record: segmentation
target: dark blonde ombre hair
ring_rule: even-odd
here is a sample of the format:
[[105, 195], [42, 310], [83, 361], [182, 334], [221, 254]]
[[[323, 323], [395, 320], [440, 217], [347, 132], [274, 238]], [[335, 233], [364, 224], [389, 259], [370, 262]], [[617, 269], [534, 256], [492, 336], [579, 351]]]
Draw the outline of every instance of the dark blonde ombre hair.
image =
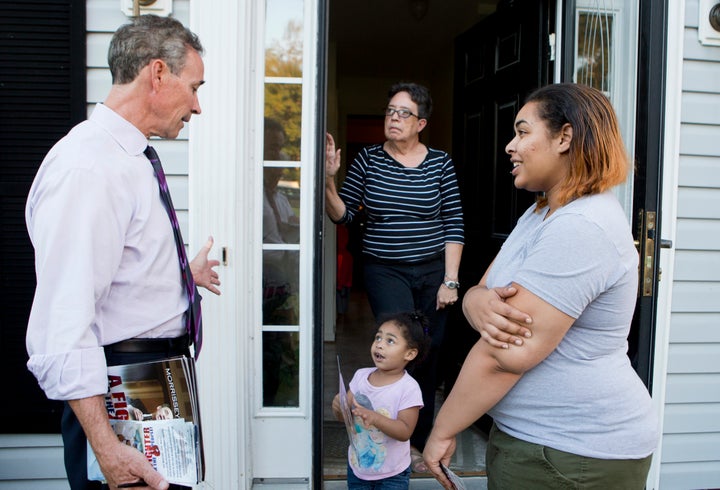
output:
[[[587, 195], [601, 193], [626, 181], [630, 165], [629, 159], [623, 142], [615, 112], [608, 98], [601, 92], [586, 85], [570, 83], [546, 85], [532, 93], [526, 100], [526, 104], [531, 102], [537, 104], [537, 113], [545, 123], [551, 135], [557, 135], [566, 123], [572, 127], [573, 134], [569, 149], [569, 167], [567, 177], [558, 190], [557, 198], [560, 205], [564, 205], [574, 199]], [[537, 210], [547, 206], [547, 198], [542, 194], [537, 201]]]

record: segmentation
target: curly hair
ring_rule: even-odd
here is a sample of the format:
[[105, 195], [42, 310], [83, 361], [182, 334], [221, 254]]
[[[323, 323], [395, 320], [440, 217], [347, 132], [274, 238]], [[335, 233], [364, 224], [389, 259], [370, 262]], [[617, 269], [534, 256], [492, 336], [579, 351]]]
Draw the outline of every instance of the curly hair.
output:
[[417, 349], [417, 356], [407, 364], [406, 369], [410, 370], [416, 367], [425, 359], [429, 351], [431, 341], [429, 333], [429, 321], [425, 315], [418, 310], [413, 312], [403, 312], [388, 314], [380, 317], [377, 323], [377, 328], [386, 323], [391, 323], [398, 327], [409, 348], [413, 349]]

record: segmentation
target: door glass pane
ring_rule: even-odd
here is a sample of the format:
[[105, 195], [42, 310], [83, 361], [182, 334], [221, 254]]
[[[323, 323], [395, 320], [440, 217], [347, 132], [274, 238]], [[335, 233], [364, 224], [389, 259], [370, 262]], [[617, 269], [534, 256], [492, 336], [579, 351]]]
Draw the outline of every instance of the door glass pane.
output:
[[[576, 0], [575, 15], [575, 40], [574, 81], [591, 86], [603, 92], [610, 99], [617, 114], [626, 148], [633, 160], [635, 118], [638, 14], [638, 2], [633, 0]], [[625, 185], [616, 186], [614, 190], [626, 212], [631, 221], [633, 176], [630, 175]]]
[[[272, 138], [278, 138], [274, 135], [279, 131], [283, 132], [284, 140], [281, 154], [271, 154], [272, 159], [299, 161], [301, 157], [300, 151], [301, 143], [302, 117], [302, 85], [298, 83], [265, 83], [265, 107], [264, 111], [266, 130], [265, 139], [266, 143]], [[273, 126], [269, 130], [268, 125]]]
[[266, 31], [265, 48], [266, 52], [265, 75], [269, 77], [302, 77], [303, 31], [303, 10], [304, 6], [302, 0], [266, 0]]
[[263, 299], [262, 304], [264, 325], [283, 325], [292, 326], [298, 324], [299, 314], [298, 268], [299, 260], [299, 250], [263, 250]]
[[263, 337], [263, 405], [271, 407], [297, 407], [299, 403], [299, 333], [293, 332], [265, 331]]
[[263, 207], [263, 244], [299, 244], [300, 233], [299, 229], [300, 221], [299, 209], [300, 205], [300, 169], [296, 167], [289, 168], [277, 167], [265, 167], [263, 173], [264, 198]]
[[576, 78], [579, 83], [591, 86], [607, 94], [611, 92], [611, 64], [614, 60], [610, 55], [613, 48], [612, 43], [614, 35], [613, 31], [614, 25], [614, 14], [605, 12], [591, 11], [580, 11], [578, 21], [578, 56], [576, 66]]

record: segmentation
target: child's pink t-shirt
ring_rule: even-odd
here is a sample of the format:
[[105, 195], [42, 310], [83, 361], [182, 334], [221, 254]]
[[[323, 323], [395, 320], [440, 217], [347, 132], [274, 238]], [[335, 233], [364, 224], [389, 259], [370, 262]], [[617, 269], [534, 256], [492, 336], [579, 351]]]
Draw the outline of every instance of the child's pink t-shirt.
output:
[[[396, 440], [386, 435], [374, 426], [367, 428], [363, 426], [362, 419], [355, 417], [354, 426], [356, 434], [353, 435], [353, 444], [349, 445], [348, 456], [350, 465], [358, 478], [366, 480], [378, 480], [396, 475], [406, 470], [410, 465], [410, 442]], [[358, 369], [348, 386], [358, 404], [393, 419], [397, 419], [398, 412], [407, 408], [423, 406], [422, 394], [418, 383], [406, 372], [400, 380], [389, 385], [378, 387], [371, 385], [368, 379], [376, 367]]]

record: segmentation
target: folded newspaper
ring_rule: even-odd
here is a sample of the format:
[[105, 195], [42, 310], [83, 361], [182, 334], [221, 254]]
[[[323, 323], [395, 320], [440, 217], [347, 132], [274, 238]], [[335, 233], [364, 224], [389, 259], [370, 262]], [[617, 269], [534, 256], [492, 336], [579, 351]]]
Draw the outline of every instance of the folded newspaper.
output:
[[[194, 359], [177, 357], [160, 361], [108, 367], [108, 392], [105, 396], [105, 402], [111, 426], [120, 441], [141, 451], [157, 471], [162, 474], [169, 483], [188, 486], [194, 485], [204, 480], [204, 460], [198, 401]], [[88, 479], [105, 481], [93, 451], [88, 443]]]

